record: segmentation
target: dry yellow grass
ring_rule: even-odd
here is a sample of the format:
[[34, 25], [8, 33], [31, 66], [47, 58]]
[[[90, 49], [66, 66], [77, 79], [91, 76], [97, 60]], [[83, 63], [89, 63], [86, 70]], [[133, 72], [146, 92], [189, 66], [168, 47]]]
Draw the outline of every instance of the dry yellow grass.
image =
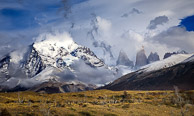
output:
[[121, 91], [97, 90], [89, 91], [73, 93], [48, 94], [44, 94], [31, 92], [20, 92], [4, 93], [0, 93], [0, 110], [1, 114], [16, 116], [182, 116], [182, 115], [186, 116], [190, 116], [194, 115], [194, 91], [187, 91], [178, 93], [178, 95], [171, 91]]

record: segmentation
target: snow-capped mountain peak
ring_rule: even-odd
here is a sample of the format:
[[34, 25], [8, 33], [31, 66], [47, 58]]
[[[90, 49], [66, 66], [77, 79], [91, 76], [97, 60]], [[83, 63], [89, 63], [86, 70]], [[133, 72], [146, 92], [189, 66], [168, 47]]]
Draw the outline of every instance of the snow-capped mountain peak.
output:
[[[36, 79], [35, 80], [43, 82], [51, 79], [55, 79], [60, 80], [60, 78], [65, 78], [67, 77], [64, 75], [66, 75], [70, 76], [66, 78], [72, 78], [70, 77], [74, 78], [73, 79], [77, 77], [76, 71], [80, 73], [83, 73], [76, 70], [75, 67], [79, 67], [80, 63], [76, 63], [80, 61], [84, 63], [81, 65], [86, 65], [85, 67], [95, 68], [94, 69], [100, 67], [108, 72], [110, 71], [111, 72], [104, 63], [104, 62], [97, 57], [94, 52], [93, 52], [88, 48], [84, 46], [79, 45], [73, 41], [69, 34], [65, 33], [60, 34], [58, 33], [57, 35], [47, 34], [38, 36], [35, 42], [31, 45], [27, 47], [20, 50], [16, 50], [10, 53], [2, 59], [0, 59], [0, 78], [2, 83], [6, 82], [7, 81], [12, 78], [15, 78], [19, 80], [20, 80], [22, 76], [23, 79], [28, 79], [32, 78], [32, 80]], [[66, 71], [67, 73], [64, 72]]]
[[56, 67], [58, 66], [58, 61], [61, 62], [66, 62], [64, 63], [68, 66], [72, 64], [75, 60], [81, 59], [85, 61], [86, 63], [91, 65], [92, 66], [103, 66], [104, 64], [101, 60], [97, 58], [97, 57], [89, 48], [79, 45], [73, 41], [73, 40], [69, 34], [67, 33], [57, 33], [57, 35], [48, 34], [39, 36], [33, 46], [37, 51], [41, 57], [46, 63], [47, 64]]
[[75, 60], [79, 59], [75, 57], [70, 54], [70, 52], [77, 48], [79, 46], [71, 40], [63, 41], [56, 40], [56, 41], [49, 38], [49, 39], [44, 40], [39, 42], [35, 42], [33, 46], [39, 54], [44, 62], [46, 63], [44, 64], [50, 65], [56, 67], [58, 66], [58, 61], [62, 60], [67, 62], [64, 63], [68, 65], [70, 64]]
[[55, 56], [57, 52], [60, 48], [62, 48], [68, 52], [71, 52], [77, 48], [78, 46], [73, 40], [69, 34], [67, 33], [60, 33], [62, 34], [57, 34], [57, 36], [55, 35], [49, 34], [41, 35], [38, 37], [37, 38], [35, 43], [34, 44], [34, 48], [35, 46], [36, 50], [43, 54], [51, 56]]

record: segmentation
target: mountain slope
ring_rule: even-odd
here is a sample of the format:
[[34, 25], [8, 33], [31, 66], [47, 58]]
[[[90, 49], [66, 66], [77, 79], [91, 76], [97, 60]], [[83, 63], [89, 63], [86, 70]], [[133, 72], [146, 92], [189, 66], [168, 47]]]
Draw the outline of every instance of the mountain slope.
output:
[[[188, 62], [188, 59], [193, 59], [191, 55], [187, 60], [187, 62], [184, 58], [183, 60], [184, 61], [173, 66], [167, 68], [163, 68], [156, 70], [149, 70], [141, 69], [135, 72], [130, 73], [124, 76], [105, 86], [99, 89], [121, 90], [169, 90], [174, 89], [173, 86], [177, 86], [181, 89], [194, 89], [193, 82], [194, 84], [194, 62], [190, 60]], [[167, 58], [168, 59], [171, 57]]]

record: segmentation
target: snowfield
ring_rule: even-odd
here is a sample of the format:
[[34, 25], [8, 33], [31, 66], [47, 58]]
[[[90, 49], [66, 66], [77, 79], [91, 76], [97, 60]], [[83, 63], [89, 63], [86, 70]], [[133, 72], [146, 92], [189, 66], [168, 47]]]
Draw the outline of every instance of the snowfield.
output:
[[142, 67], [141, 69], [144, 69], [142, 70], [148, 72], [152, 71], [159, 70], [161, 69], [170, 67], [182, 62], [192, 56], [194, 54], [174, 54], [176, 55], [172, 55], [172, 56], [162, 60], [158, 61], [152, 63]]

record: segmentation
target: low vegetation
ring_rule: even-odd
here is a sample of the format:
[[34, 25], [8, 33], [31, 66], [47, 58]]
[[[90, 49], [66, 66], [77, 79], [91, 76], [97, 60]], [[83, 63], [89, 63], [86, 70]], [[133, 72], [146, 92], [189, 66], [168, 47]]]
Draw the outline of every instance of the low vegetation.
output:
[[194, 116], [194, 91], [177, 91], [179, 90], [171, 91], [120, 91], [98, 90], [93, 91], [89, 91], [73, 93], [66, 93], [50, 94], [30, 92], [18, 92], [4, 93], [0, 93], [0, 116], [160, 116], [158, 115], [165, 116]]

